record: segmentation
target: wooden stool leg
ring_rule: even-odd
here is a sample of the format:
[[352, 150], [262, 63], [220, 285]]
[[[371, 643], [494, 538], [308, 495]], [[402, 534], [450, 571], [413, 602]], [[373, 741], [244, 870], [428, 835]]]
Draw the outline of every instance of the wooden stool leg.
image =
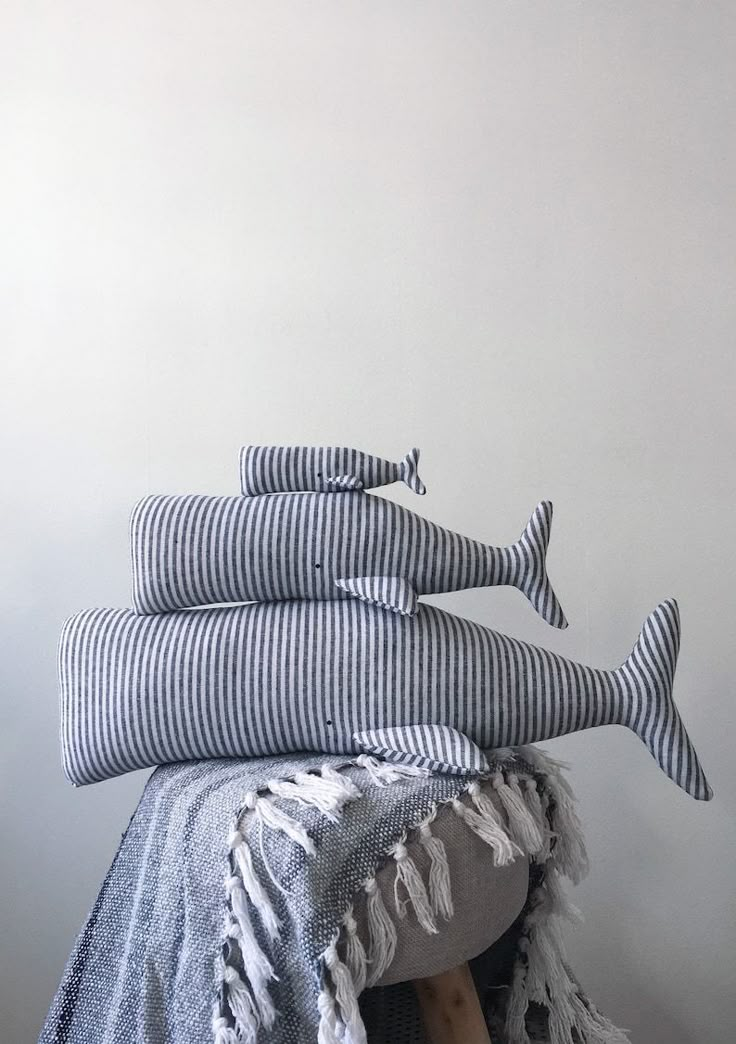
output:
[[430, 1044], [492, 1044], [468, 964], [466, 963], [439, 975], [413, 980], [417, 994], [425, 1028]]

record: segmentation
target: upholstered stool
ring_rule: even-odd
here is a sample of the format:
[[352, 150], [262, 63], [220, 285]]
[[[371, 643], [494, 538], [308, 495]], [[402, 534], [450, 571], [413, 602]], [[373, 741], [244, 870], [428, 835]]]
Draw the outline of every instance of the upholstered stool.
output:
[[[490, 948], [515, 921], [525, 905], [529, 886], [529, 865], [527, 857], [521, 855], [506, 865], [496, 867], [490, 847], [467, 827], [449, 806], [439, 810], [432, 826], [432, 833], [444, 846], [452, 889], [450, 918], [439, 922], [437, 933], [427, 933], [412, 909], [398, 921], [394, 960], [374, 985], [381, 987], [411, 980], [415, 986], [427, 1037], [432, 1044], [488, 1044], [490, 1037], [467, 962]], [[387, 908], [394, 909], [404, 887], [397, 880], [397, 863], [391, 859], [375, 876]], [[416, 834], [406, 840], [407, 857], [411, 858], [424, 880], [428, 879], [430, 871], [428, 852]], [[358, 932], [367, 945], [366, 902], [364, 898], [354, 909]], [[491, 784], [486, 784], [482, 790], [498, 805]]]
[[587, 861], [570, 788], [554, 762], [535, 750], [497, 751], [483, 775], [413, 774], [405, 767], [361, 755], [354, 761], [307, 754], [248, 760], [212, 760], [163, 766], [151, 776], [52, 1003], [39, 1044], [149, 1041], [155, 1044], [402, 1044], [586, 1044], [625, 1044], [625, 1039], [585, 996], [564, 959], [556, 924], [568, 909], [560, 879], [579, 880]]

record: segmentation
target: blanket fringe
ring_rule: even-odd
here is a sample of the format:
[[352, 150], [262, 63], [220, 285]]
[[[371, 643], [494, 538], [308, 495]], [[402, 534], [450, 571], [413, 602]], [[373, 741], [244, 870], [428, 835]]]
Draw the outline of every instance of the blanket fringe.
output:
[[495, 866], [503, 866], [513, 861], [522, 851], [520, 847], [512, 841], [495, 816], [491, 817], [482, 809], [470, 807], [458, 797], [452, 799], [451, 806], [456, 815], [465, 821], [468, 827], [482, 839], [493, 851], [493, 861]]
[[348, 776], [338, 771], [328, 764], [324, 764], [320, 770], [322, 777], [340, 787], [346, 801], [355, 800], [362, 797], [362, 791], [352, 781]]
[[573, 904], [563, 886], [560, 873], [555, 865], [551, 863], [545, 867], [545, 890], [547, 894], [549, 905], [548, 909], [556, 916], [573, 924], [579, 924], [583, 923], [583, 917], [579, 909]]
[[320, 774], [308, 773], [297, 773], [293, 781], [279, 780], [271, 780], [267, 785], [270, 792], [275, 796], [293, 800], [300, 804], [315, 807], [332, 822], [338, 822], [343, 806], [360, 796], [360, 792], [350, 780], [324, 765]]
[[261, 797], [255, 792], [247, 792], [243, 798], [245, 810], [252, 811], [262, 824], [278, 832], [282, 832], [302, 848], [308, 856], [316, 856], [316, 849], [314, 843], [301, 823], [291, 817], [277, 806], [275, 802], [267, 797]]
[[277, 941], [280, 937], [281, 923], [274, 910], [267, 892], [262, 885], [254, 869], [250, 848], [239, 830], [233, 830], [228, 839], [228, 843], [235, 865], [239, 871], [247, 895], [260, 917], [271, 941]]
[[350, 905], [343, 919], [343, 923], [345, 939], [345, 962], [351, 974], [358, 995], [365, 989], [368, 967], [368, 960], [363, 943], [358, 934], [356, 921], [352, 904]]
[[510, 993], [506, 1006], [505, 1028], [508, 1041], [514, 1044], [531, 1044], [526, 1024], [526, 1018], [529, 1006], [529, 999], [526, 980], [526, 969], [524, 963], [524, 955], [528, 946], [528, 939], [522, 938], [519, 943], [519, 956], [513, 972]]
[[[447, 806], [490, 847], [496, 866], [504, 866], [523, 855], [543, 867], [541, 882], [530, 897], [506, 1006], [507, 1044], [530, 1044], [526, 1020], [530, 1002], [544, 1004], [549, 1010], [550, 1044], [625, 1044], [628, 1038], [583, 998], [566, 965], [559, 921], [580, 916], [562, 889], [562, 875], [578, 883], [588, 870], [587, 857], [572, 793], [559, 764], [533, 746], [514, 752], [515, 770], [497, 769], [490, 778], [495, 798], [476, 777], [467, 783], [463, 793], [439, 803], [385, 854], [395, 866], [394, 895], [397, 918], [405, 917], [410, 907], [426, 933], [437, 934], [437, 919], [449, 920], [454, 915], [450, 868], [444, 843], [431, 829], [439, 810]], [[276, 1014], [268, 983], [276, 978], [272, 964], [261, 947], [251, 920], [249, 905], [260, 920], [266, 937], [272, 942], [280, 939], [281, 921], [256, 870], [242, 824], [249, 813], [255, 817], [265, 871], [281, 892], [285, 892], [269, 869], [264, 848], [264, 827], [290, 838], [311, 859], [317, 849], [303, 824], [278, 806], [282, 800], [313, 808], [333, 822], [340, 818], [345, 805], [360, 798], [363, 791], [345, 774], [326, 764], [319, 771], [298, 773], [289, 779], [268, 781], [265, 793], [247, 792], [228, 840], [232, 872], [225, 882], [228, 899], [225, 957], [221, 958], [219, 1001], [212, 1022], [214, 1044], [257, 1044], [261, 1028], [269, 1030]], [[345, 912], [339, 930], [320, 957], [319, 1044], [365, 1044], [366, 1036], [357, 1000], [361, 992], [381, 980], [394, 961], [398, 931], [385, 903], [375, 875], [364, 882], [366, 942], [360, 938], [352, 903]], [[384, 787], [409, 777], [428, 775], [427, 769], [381, 761], [367, 753], [350, 762], [364, 771], [372, 785]], [[426, 882], [406, 843], [411, 834], [426, 855]]]
[[432, 910], [435, 915], [449, 921], [454, 916], [450, 872], [445, 845], [441, 838], [434, 836], [431, 831], [431, 824], [436, 816], [436, 809], [419, 825], [419, 841], [427, 854], [429, 862], [428, 884], [429, 898]]
[[529, 933], [520, 946], [520, 960], [515, 969], [506, 1014], [506, 1033], [509, 1044], [530, 1044], [526, 1024], [526, 1015], [530, 1001], [543, 1005], [548, 1009], [549, 1044], [628, 1044], [628, 1037], [582, 997], [564, 962], [564, 949], [556, 926], [539, 922], [528, 926]]
[[538, 855], [542, 852], [549, 852], [550, 829], [545, 807], [543, 805], [538, 789], [537, 781], [533, 777], [525, 778], [523, 789], [523, 797], [528, 810], [539, 831], [542, 843], [536, 854]]
[[355, 760], [355, 764], [365, 770], [374, 784], [382, 787], [398, 781], [404, 778], [423, 776], [429, 775], [429, 769], [420, 766], [406, 765], [379, 761], [376, 757], [368, 754], [362, 754]]
[[[227, 1000], [235, 1022], [235, 1034], [236, 1040], [253, 1044], [256, 1040], [260, 1021], [251, 996], [246, 985], [234, 967], [227, 965], [224, 970], [224, 980], [227, 992]], [[219, 1023], [218, 1032], [223, 1036], [223, 1026]]]
[[338, 1035], [338, 1020], [334, 998], [327, 984], [324, 982], [317, 999], [317, 1005], [320, 1016], [318, 1032], [318, 1044], [342, 1044]]
[[453, 808], [484, 841], [490, 846], [494, 853], [494, 865], [499, 866], [509, 865], [519, 855], [525, 854], [523, 848], [509, 837], [501, 816], [489, 795], [484, 792], [477, 781], [472, 781], [467, 788], [467, 792], [471, 798], [474, 808], [470, 808], [461, 802], [462, 809], [458, 809], [457, 803], [453, 802]]
[[[541, 827], [541, 846], [534, 855], [534, 861], [544, 865], [544, 877], [531, 897], [520, 941], [506, 1011], [506, 1033], [509, 1044], [531, 1044], [525, 1022], [531, 1001], [547, 1008], [550, 1044], [628, 1044], [628, 1035], [614, 1025], [582, 997], [578, 986], [569, 973], [560, 926], [561, 919], [577, 920], [581, 917], [562, 889], [561, 879], [563, 874], [577, 884], [587, 872], [588, 864], [580, 822], [574, 807], [572, 791], [560, 771], [562, 766], [538, 749], [526, 747], [518, 755], [532, 766], [545, 783], [545, 801], [540, 795], [534, 777], [526, 778], [523, 791], [519, 787], [531, 816]], [[546, 803], [546, 792], [551, 793], [551, 801]], [[516, 789], [510, 779], [512, 793]]]
[[513, 839], [526, 854], [533, 855], [539, 852], [543, 846], [543, 835], [540, 823], [536, 822], [522, 794], [519, 783], [519, 776], [514, 773], [509, 773], [506, 780], [501, 772], [496, 772], [493, 777], [493, 786], [508, 816], [509, 829]]
[[[240, 948], [243, 963], [252, 991], [256, 1010], [260, 1020], [267, 1028], [272, 1025], [276, 1014], [268, 987], [268, 981], [276, 978], [272, 965], [260, 947], [253, 929], [248, 911], [246, 894], [241, 881], [237, 875], [232, 875], [225, 880], [234, 922], [233, 927], [237, 929], [236, 939]], [[230, 969], [226, 967], [226, 976]]]
[[367, 1044], [366, 1032], [358, 1004], [358, 992], [354, 981], [349, 970], [341, 960], [338, 953], [336, 936], [322, 955], [322, 959], [333, 985], [334, 995], [340, 1018], [346, 1030], [352, 1044]]
[[554, 859], [557, 868], [577, 886], [589, 872], [589, 862], [584, 842], [581, 822], [575, 809], [575, 798], [569, 783], [562, 771], [568, 768], [567, 764], [553, 758], [544, 751], [533, 746], [526, 746], [519, 749], [519, 755], [537, 770], [538, 774], [544, 778], [545, 786], [551, 794], [551, 804], [552, 830], [554, 834]]
[[214, 1040], [214, 1044], [239, 1044], [243, 1038], [239, 1038], [234, 1027], [230, 1026], [226, 1018], [220, 1015], [218, 1006], [212, 1021], [212, 1028]]
[[364, 888], [366, 895], [366, 918], [368, 930], [369, 944], [367, 953], [369, 968], [366, 984], [369, 988], [379, 981], [393, 961], [397, 943], [397, 930], [388, 912], [374, 875], [365, 883]]
[[[397, 913], [400, 919], [405, 918], [407, 906], [411, 906], [421, 927], [429, 934], [437, 934], [438, 930], [434, 918], [428, 894], [419, 870], [410, 855], [404, 841], [400, 841], [390, 850], [395, 863], [396, 873], [394, 884], [394, 896]], [[406, 900], [399, 897], [400, 885], [402, 885], [407, 895]]]

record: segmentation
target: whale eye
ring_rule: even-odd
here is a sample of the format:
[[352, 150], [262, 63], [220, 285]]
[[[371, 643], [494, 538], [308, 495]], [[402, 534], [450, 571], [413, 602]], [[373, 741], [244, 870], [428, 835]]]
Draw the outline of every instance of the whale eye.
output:
[[319, 563], [315, 563], [315, 567], [316, 569], [320, 569], [321, 568], [321, 564]]
[[326, 724], [327, 726], [331, 726], [333, 724], [331, 719], [327, 719]]
[[318, 472], [320, 473], [317, 473], [317, 478], [320, 479], [322, 478], [322, 472]]

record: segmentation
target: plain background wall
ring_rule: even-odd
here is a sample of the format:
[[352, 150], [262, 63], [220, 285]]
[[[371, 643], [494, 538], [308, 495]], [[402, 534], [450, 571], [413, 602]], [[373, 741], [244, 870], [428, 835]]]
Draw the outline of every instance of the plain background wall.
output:
[[564, 634], [546, 627], [515, 591], [477, 591], [440, 600], [454, 611], [597, 665], [615, 665], [629, 652], [644, 617], [665, 595], [679, 598], [685, 632], [675, 693], [717, 796], [709, 805], [695, 803], [664, 777], [635, 736], [615, 727], [551, 742], [547, 748], [570, 761], [592, 856], [592, 874], [576, 895], [588, 921], [570, 937], [571, 961], [594, 998], [640, 1044], [725, 1044], [736, 1037], [734, 683], [735, 559], [734, 134], [736, 23], [734, 3], [335, 2], [256, 4], [243, 0], [118, 2], [6, 0], [0, 11], [0, 226], [2, 471], [0, 622], [2, 820], [0, 838], [0, 1037], [5, 1044], [34, 1041], [67, 955], [146, 779], [145, 772], [75, 791], [62, 778], [57, 740], [56, 639], [63, 617], [86, 605], [129, 605], [128, 512], [147, 492], [237, 492], [237, 448], [244, 442], [342, 443], [395, 457], [420, 445], [428, 498], [387, 492], [443, 524], [492, 543], [514, 539], [538, 498], [556, 502], [549, 569], [572, 625]]

